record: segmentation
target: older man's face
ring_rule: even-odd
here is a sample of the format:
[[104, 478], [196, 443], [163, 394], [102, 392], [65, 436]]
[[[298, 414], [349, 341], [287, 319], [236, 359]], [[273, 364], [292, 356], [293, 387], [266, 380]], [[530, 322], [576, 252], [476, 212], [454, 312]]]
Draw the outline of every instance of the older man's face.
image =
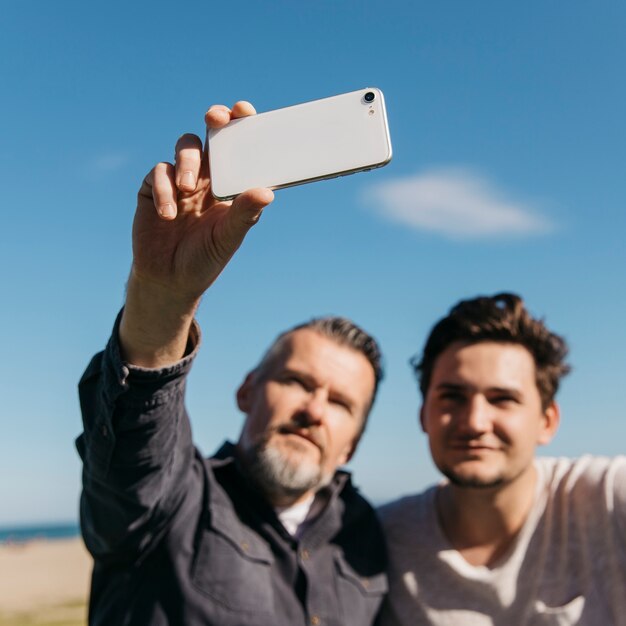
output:
[[[348, 461], [355, 446], [372, 399], [375, 383], [373, 367], [363, 354], [347, 346], [343, 346], [311, 329], [299, 329], [287, 337], [280, 352], [258, 373], [250, 373], [240, 388], [237, 395], [239, 408], [248, 415], [238, 444], [241, 457], [256, 470], [271, 473], [270, 481], [285, 483], [283, 493], [290, 494], [285, 500], [298, 501], [308, 496], [329, 481], [338, 467]], [[277, 484], [274, 500], [280, 500], [281, 485]], [[263, 469], [259, 470], [259, 455]]]

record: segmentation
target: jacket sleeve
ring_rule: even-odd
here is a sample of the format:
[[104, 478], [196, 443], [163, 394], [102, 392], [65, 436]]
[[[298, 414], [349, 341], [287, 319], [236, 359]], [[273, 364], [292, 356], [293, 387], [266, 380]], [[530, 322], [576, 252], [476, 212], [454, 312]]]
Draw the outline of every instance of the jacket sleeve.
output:
[[95, 559], [107, 562], [134, 561], [147, 554], [165, 532], [184, 499], [193, 491], [200, 489], [201, 478], [192, 441], [190, 424], [184, 403], [185, 380], [198, 349], [200, 333], [194, 323], [185, 357], [175, 365], [156, 370], [134, 367], [122, 361], [118, 342], [119, 315], [112, 336], [104, 351], [96, 355], [89, 364], [79, 384], [79, 392], [84, 431], [75, 442], [83, 462], [83, 488], [80, 505], [81, 528], [86, 545]]

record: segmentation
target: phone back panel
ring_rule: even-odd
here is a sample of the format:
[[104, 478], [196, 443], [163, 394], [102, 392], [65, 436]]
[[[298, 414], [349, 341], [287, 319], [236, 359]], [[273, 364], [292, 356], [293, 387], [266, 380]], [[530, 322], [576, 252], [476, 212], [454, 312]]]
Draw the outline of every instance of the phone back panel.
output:
[[[271, 111], [231, 121], [225, 128], [209, 131], [209, 154], [213, 195], [219, 198], [231, 198], [247, 189], [258, 187], [281, 188], [382, 166], [390, 161], [392, 153], [383, 94], [379, 89], [369, 88]], [[373, 102], [366, 102], [364, 96], [368, 91], [376, 94]]]

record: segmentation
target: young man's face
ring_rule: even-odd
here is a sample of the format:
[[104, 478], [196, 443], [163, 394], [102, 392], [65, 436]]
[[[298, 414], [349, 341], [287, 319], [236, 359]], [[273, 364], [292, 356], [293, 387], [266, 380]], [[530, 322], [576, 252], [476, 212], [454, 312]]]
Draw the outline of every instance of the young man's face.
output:
[[556, 430], [559, 418], [558, 409], [554, 403], [544, 410], [536, 383], [534, 361], [527, 349], [515, 344], [488, 342], [466, 345], [459, 342], [451, 345], [437, 357], [421, 414], [422, 429], [427, 433], [433, 460], [442, 473], [455, 485], [467, 487], [495, 487], [509, 483], [531, 470], [536, 446], [548, 443]]
[[372, 399], [375, 381], [373, 368], [365, 356], [352, 348], [340, 345], [328, 338], [310, 329], [301, 329], [288, 336], [280, 352], [258, 372], [250, 374], [239, 389], [237, 396], [239, 408], [248, 415], [238, 444], [239, 453], [269, 488], [276, 482], [274, 500], [281, 501], [281, 493], [294, 495], [301, 491], [301, 499], [330, 481], [336, 469], [350, 458]]

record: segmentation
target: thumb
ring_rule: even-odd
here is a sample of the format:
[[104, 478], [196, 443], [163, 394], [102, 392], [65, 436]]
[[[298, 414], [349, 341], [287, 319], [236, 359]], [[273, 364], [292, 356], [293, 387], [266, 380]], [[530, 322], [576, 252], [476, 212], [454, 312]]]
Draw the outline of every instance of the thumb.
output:
[[230, 233], [235, 240], [241, 240], [252, 226], [257, 223], [264, 208], [272, 202], [274, 198], [274, 194], [270, 189], [264, 188], [258, 188], [245, 191], [234, 199], [228, 213], [228, 220]]

